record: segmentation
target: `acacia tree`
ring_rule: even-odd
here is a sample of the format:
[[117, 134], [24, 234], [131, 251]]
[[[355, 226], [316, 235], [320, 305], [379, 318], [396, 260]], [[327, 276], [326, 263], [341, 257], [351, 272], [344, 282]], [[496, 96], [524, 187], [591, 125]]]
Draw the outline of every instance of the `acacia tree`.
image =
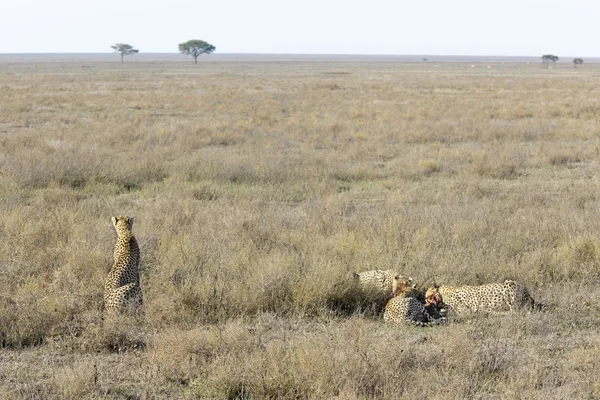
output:
[[577, 68], [577, 65], [579, 65], [583, 64], [584, 60], [580, 58], [574, 58], [572, 62], [573, 62], [574, 66], [574, 68]]
[[191, 55], [194, 59], [197, 65], [197, 59], [200, 55], [205, 54], [209, 54], [215, 51], [216, 47], [202, 40], [190, 40], [186, 42], [179, 44], [179, 51], [183, 54], [187, 55]]
[[122, 43], [118, 43], [110, 47], [116, 51], [114, 52], [120, 53], [121, 57], [121, 63], [123, 63], [123, 57], [129, 55], [136, 54], [140, 51], [136, 49], [134, 49], [132, 45]]
[[559, 57], [551, 54], [546, 54], [548, 55], [544, 55], [541, 57], [542, 61], [546, 66], [546, 68], [548, 68], [551, 61], [554, 65], [554, 63], [559, 60]]

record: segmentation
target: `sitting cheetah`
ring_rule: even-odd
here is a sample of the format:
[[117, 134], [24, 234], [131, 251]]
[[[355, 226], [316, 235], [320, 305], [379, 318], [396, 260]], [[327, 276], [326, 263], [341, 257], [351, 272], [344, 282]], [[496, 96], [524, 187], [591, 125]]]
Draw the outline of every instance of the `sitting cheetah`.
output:
[[[401, 278], [395, 270], [372, 270], [359, 273], [354, 272], [353, 274], [359, 285], [363, 289], [373, 289], [387, 293], [391, 293], [394, 280]], [[412, 283], [412, 277], [407, 279]]]
[[428, 288], [425, 295], [427, 301], [432, 296], [441, 295], [448, 309], [458, 314], [465, 313], [490, 312], [498, 313], [501, 312], [510, 312], [519, 307], [527, 307], [531, 309], [537, 309], [541, 308], [539, 304], [534, 301], [526, 287], [512, 280], [506, 280], [502, 283], [494, 283], [476, 286], [463, 286], [455, 287], [434, 285]]
[[131, 231], [133, 223], [133, 218], [120, 216], [112, 218], [112, 222], [115, 228], [117, 235], [117, 241], [114, 251], [114, 263], [105, 282], [104, 300], [105, 310], [122, 312], [129, 307], [136, 308], [142, 304], [142, 292], [140, 287], [139, 272], [140, 251], [136, 240]]
[[[409, 281], [405, 279], [395, 279], [393, 283], [392, 295], [394, 296], [387, 304], [385, 308], [384, 317], [385, 322], [401, 323], [408, 322], [418, 326], [427, 326], [444, 322], [444, 318], [440, 316], [437, 312], [433, 315], [425, 308], [418, 299], [419, 291], [415, 289], [415, 285], [411, 286]], [[430, 294], [429, 303], [434, 311], [441, 302], [441, 295], [437, 294]]]

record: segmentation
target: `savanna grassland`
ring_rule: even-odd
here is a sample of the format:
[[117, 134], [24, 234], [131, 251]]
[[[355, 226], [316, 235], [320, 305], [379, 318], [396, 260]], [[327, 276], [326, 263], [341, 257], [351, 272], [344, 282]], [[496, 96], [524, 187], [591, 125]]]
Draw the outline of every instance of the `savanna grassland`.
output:
[[[591, 64], [575, 69], [563, 63], [553, 70], [525, 64], [466, 65], [462, 63], [320, 62], [135, 62], [127, 63], [0, 63], [0, 399], [284, 398], [591, 399], [600, 397], [600, 66]], [[428, 328], [383, 325], [381, 314], [353, 286], [352, 271], [395, 269], [420, 283], [477, 284], [512, 278], [526, 284], [545, 311], [451, 319], [447, 325]], [[102, 319], [103, 282], [111, 266], [116, 235], [109, 218], [129, 214], [142, 252], [141, 283], [144, 293], [144, 313], [135, 317]]]

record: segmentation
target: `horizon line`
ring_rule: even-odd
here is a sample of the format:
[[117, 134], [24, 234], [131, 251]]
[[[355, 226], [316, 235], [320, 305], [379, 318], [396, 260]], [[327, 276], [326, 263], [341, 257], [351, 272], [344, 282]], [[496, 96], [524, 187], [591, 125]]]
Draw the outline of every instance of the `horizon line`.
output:
[[[444, 54], [422, 53], [301, 53], [269, 52], [220, 52], [203, 55], [203, 57], [213, 55], [286, 55], [309, 56], [396, 56], [409, 56], [420, 57], [425, 56], [458, 57], [521, 57], [542, 58], [538, 55], [509, 55], [487, 54]], [[0, 55], [21, 55], [62, 54], [96, 54], [100, 55], [119, 54], [116, 52], [61, 52], [52, 51], [48, 52], [0, 52]], [[136, 54], [154, 54], [185, 55], [179, 52], [140, 52]], [[600, 58], [600, 56], [578, 56], [568, 55], [563, 57], [579, 57]]]

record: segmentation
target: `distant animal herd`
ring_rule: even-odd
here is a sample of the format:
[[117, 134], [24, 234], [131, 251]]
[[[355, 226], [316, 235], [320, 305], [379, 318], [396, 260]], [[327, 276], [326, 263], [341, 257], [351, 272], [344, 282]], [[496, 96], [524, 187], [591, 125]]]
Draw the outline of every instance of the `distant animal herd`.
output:
[[[513, 280], [506, 280], [501, 283], [491, 283], [474, 286], [467, 285], [457, 286], [438, 285], [434, 283], [425, 289], [418, 289], [412, 278], [403, 276], [392, 270], [373, 270], [353, 274], [359, 290], [367, 291], [384, 292], [390, 297], [383, 311], [383, 321], [391, 323], [407, 323], [419, 326], [427, 326], [445, 323], [448, 315], [471, 315], [479, 313], [509, 313], [520, 309], [539, 310], [543, 306], [534, 300], [525, 286]], [[143, 303], [142, 293], [139, 276], [140, 250], [136, 240], [132, 233], [133, 218], [125, 216], [112, 217], [112, 222], [117, 234], [117, 242], [114, 249], [114, 263], [105, 282], [104, 295], [104, 308], [107, 313], [135, 312]]]

